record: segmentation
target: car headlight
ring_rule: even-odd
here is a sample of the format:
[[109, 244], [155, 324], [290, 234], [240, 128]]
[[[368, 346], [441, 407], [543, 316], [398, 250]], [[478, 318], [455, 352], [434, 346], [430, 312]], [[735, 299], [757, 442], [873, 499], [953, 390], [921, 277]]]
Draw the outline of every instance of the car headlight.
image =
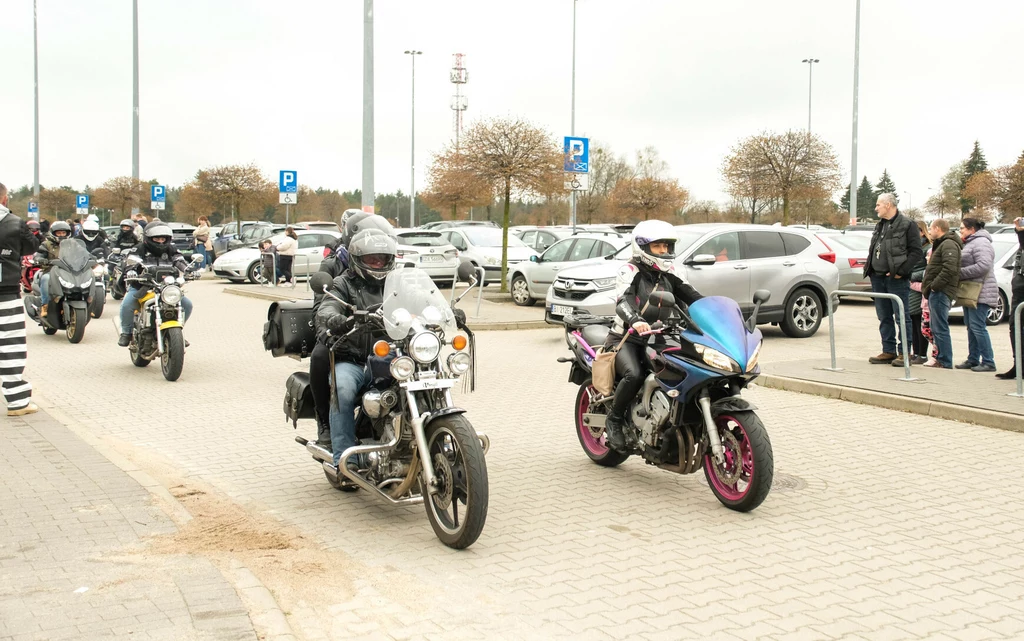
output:
[[471, 363], [470, 355], [466, 352], [456, 352], [449, 356], [448, 361], [448, 367], [451, 372], [456, 375], [461, 375], [465, 373], [470, 369]]
[[413, 358], [417, 361], [424, 364], [434, 362], [437, 358], [441, 348], [441, 342], [437, 335], [432, 332], [426, 331], [415, 335], [410, 343], [410, 351]]
[[171, 285], [164, 288], [161, 293], [161, 299], [165, 304], [175, 306], [179, 304], [183, 297], [182, 290], [177, 285]]
[[696, 344], [695, 348], [697, 352], [702, 358], [705, 363], [719, 370], [740, 372], [741, 370], [737, 362], [726, 355], [719, 351], [700, 344]]
[[596, 279], [593, 281], [595, 285], [597, 290], [600, 291], [614, 288], [616, 284], [618, 279], [615, 277], [608, 278]]
[[746, 372], [751, 372], [757, 367], [760, 350], [763, 342], [758, 344], [748, 361]]
[[400, 381], [408, 380], [412, 377], [415, 370], [415, 364], [412, 359], [407, 356], [403, 356], [393, 359], [390, 365], [390, 372], [393, 378]]

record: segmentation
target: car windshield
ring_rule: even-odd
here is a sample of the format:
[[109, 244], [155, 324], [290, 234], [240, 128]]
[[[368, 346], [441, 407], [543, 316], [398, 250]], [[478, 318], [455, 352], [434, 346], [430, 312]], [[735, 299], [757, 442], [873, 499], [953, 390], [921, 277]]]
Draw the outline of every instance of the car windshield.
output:
[[59, 261], [65, 264], [70, 271], [75, 272], [81, 272], [86, 268], [90, 259], [90, 255], [84, 243], [81, 240], [74, 238], [64, 240], [60, 245], [59, 256]]
[[[498, 228], [486, 227], [465, 227], [460, 229], [472, 245], [479, 247], [502, 247], [502, 230]], [[527, 247], [519, 238], [509, 233], [508, 240], [508, 247]]]
[[439, 233], [420, 232], [420, 233], [399, 234], [398, 238], [400, 244], [410, 246], [442, 246], [448, 244]]
[[870, 247], [870, 237], [866, 236], [852, 235], [847, 235], [829, 234], [824, 236], [829, 242], [833, 241], [846, 248], [857, 251], [867, 251]]
[[393, 269], [388, 275], [384, 285], [382, 312], [386, 331], [389, 337], [395, 340], [405, 339], [411, 331], [423, 331], [426, 325], [438, 325], [447, 336], [454, 335], [457, 329], [454, 313], [446, 300], [432, 280], [424, 271], [414, 268]]

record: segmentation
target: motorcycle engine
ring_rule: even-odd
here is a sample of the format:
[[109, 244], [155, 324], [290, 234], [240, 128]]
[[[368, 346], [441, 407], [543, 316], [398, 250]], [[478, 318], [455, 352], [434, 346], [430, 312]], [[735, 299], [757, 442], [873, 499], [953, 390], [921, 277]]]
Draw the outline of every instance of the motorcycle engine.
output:
[[668, 397], [660, 390], [655, 390], [651, 396], [650, 407], [645, 418], [641, 424], [641, 438], [648, 445], [654, 447], [657, 445], [657, 439], [660, 429], [668, 419], [671, 409], [671, 403]]
[[[408, 472], [409, 466], [407, 462], [391, 459], [390, 452], [377, 452], [368, 454], [369, 476], [379, 483], [390, 480], [403, 479]], [[388, 443], [394, 440], [396, 429], [401, 429], [402, 413], [395, 411], [379, 421], [375, 421], [375, 425], [380, 425], [380, 443]], [[398, 448], [402, 447], [400, 441]]]

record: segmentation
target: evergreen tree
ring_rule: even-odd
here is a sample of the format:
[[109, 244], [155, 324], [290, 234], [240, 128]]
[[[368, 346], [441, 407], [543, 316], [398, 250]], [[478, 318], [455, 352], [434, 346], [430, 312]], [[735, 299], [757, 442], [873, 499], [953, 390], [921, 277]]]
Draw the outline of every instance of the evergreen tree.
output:
[[896, 199], [898, 204], [899, 197], [897, 190], [893, 182], [886, 169], [884, 169], [881, 177], [875, 187], [876, 200], [879, 194], [884, 193], [891, 193]]
[[850, 209], [851, 190], [850, 185], [848, 185], [846, 190], [840, 201], [840, 209], [849, 213]]
[[865, 175], [857, 190], [857, 213], [856, 215], [858, 219], [872, 219], [876, 217], [874, 210], [877, 198], [876, 194], [866, 175]]
[[968, 180], [975, 175], [987, 171], [988, 166], [987, 161], [980, 147], [979, 141], [976, 140], [971, 153], [966, 162], [964, 175], [960, 187], [960, 197], [959, 197], [962, 214], [965, 215], [970, 212], [974, 205], [974, 200], [964, 197], [964, 193]]

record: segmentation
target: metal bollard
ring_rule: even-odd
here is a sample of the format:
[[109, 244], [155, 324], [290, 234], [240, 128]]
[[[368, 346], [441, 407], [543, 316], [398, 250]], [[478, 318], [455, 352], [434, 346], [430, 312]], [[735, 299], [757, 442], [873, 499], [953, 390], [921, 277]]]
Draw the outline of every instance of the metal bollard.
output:
[[[910, 338], [907, 332], [907, 320], [902, 299], [894, 294], [843, 290], [838, 290], [832, 293], [837, 302], [840, 295], [863, 296], [873, 298], [884, 298], [896, 301], [899, 315], [903, 351], [904, 377], [896, 380], [907, 382], [921, 380], [910, 375], [910, 363], [909, 348]], [[830, 344], [832, 368], [820, 368], [829, 371], [844, 371], [836, 366], [836, 351], [834, 329], [833, 306], [830, 302], [828, 308], [830, 327]]]
[[1024, 310], [1024, 302], [1015, 307], [1014, 313], [1015, 362], [1016, 374], [1015, 378], [1016, 382], [1016, 392], [1007, 395], [1020, 398], [1024, 398], [1024, 378], [1022, 378], [1022, 368], [1024, 368], [1024, 363], [1022, 363], [1021, 328], [1021, 322], [1022, 310]]

